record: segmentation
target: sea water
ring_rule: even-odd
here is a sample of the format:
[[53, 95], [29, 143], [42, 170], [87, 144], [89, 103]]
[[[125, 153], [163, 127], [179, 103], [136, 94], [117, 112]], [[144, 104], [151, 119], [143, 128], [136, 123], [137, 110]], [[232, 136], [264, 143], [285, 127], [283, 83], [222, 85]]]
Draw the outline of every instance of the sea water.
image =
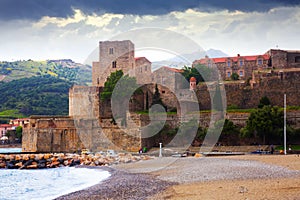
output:
[[77, 168], [73, 167], [63, 167], [59, 168], [48, 169], [32, 170], [16, 170], [4, 169], [0, 170], [0, 200], [23, 200], [27, 199], [34, 200], [48, 200], [56, 198], [63, 195], [83, 189], [94, 185], [106, 179], [110, 176], [110, 173], [106, 171], [98, 169]]
[[0, 153], [18, 153], [22, 152], [22, 148], [1, 148], [1, 145], [0, 148]]

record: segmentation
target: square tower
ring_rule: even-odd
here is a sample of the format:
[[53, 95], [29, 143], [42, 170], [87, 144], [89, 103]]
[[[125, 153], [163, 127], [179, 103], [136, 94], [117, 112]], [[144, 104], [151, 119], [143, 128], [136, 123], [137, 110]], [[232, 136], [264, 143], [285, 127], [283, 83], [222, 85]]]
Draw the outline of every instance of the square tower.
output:
[[110, 74], [118, 70], [122, 70], [124, 74], [128, 74], [131, 76], [135, 76], [135, 67], [134, 48], [134, 44], [129, 40], [122, 41], [99, 41], [99, 62], [93, 62], [92, 78], [92, 82], [93, 86], [103, 86]]

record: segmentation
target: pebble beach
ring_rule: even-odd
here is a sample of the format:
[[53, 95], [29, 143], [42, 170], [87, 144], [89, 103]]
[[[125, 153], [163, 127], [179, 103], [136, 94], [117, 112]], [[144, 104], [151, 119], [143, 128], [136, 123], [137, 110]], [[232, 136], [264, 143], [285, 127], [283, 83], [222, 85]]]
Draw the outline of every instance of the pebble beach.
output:
[[[110, 178], [96, 185], [86, 189], [57, 198], [58, 199], [247, 199], [248, 197], [254, 199], [270, 199], [280, 199], [288, 197], [284, 199], [297, 199], [300, 195], [300, 157], [296, 155], [292, 155], [286, 156], [282, 155], [270, 156], [269, 155], [257, 156], [245, 155], [247, 156], [210, 158], [203, 157], [199, 158], [190, 157], [184, 158], [175, 158], [169, 157], [146, 160], [142, 160], [134, 163], [120, 164], [104, 168], [112, 174]], [[272, 190], [268, 187], [273, 184]], [[285, 166], [288, 161], [289, 166]]]

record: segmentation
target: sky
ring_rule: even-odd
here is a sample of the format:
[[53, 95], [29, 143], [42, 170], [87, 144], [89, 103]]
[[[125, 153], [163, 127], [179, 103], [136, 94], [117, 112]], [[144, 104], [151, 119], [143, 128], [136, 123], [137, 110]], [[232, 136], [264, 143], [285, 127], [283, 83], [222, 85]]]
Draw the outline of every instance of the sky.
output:
[[[211, 0], [207, 1], [199, 0], [87, 0], [0, 0], [0, 61], [10, 61], [31, 59], [35, 60], [58, 59], [69, 58], [77, 62], [83, 63], [98, 46], [99, 41], [108, 40], [112, 38], [123, 38], [128, 32], [132, 33], [130, 38], [147, 40], [147, 35], [153, 32], [129, 32], [133, 30], [150, 30], [149, 27], [159, 29], [169, 33], [166, 38], [158, 36], [148, 37], [150, 41], [158, 43], [162, 42], [167, 51], [168, 44], [176, 44], [178, 48], [189, 46], [188, 42], [192, 41], [201, 48], [207, 50], [212, 48], [220, 50], [231, 56], [238, 54], [245, 55], [251, 55], [262, 54], [271, 48], [290, 49], [300, 49], [300, 0]], [[136, 40], [136, 48], [143, 48], [145, 44]], [[192, 45], [188, 53], [199, 50]], [[161, 59], [163, 52], [159, 58], [154, 56], [151, 61]], [[185, 40], [178, 39], [179, 35], [184, 36]], [[139, 57], [141, 52], [136, 52]]]

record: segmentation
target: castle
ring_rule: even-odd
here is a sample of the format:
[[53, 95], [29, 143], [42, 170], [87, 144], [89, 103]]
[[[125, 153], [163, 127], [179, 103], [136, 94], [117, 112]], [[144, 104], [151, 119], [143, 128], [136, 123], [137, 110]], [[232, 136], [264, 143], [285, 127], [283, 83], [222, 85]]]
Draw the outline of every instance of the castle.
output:
[[[211, 109], [211, 94], [215, 89], [215, 83], [196, 85], [195, 80], [191, 80], [190, 88], [184, 88], [182, 83], [184, 78], [181, 74], [182, 70], [166, 67], [162, 67], [152, 73], [151, 68], [151, 62], [145, 57], [135, 58], [134, 45], [129, 39], [124, 41], [104, 41], [99, 43], [99, 61], [93, 62], [92, 77], [92, 86], [73, 86], [69, 91], [69, 116], [30, 116], [30, 122], [23, 130], [22, 151], [27, 152], [73, 152], [83, 148], [88, 148], [94, 151], [109, 149], [136, 151], [142, 147], [151, 147], [158, 142], [143, 136], [143, 129], [150, 121], [149, 116], [137, 114], [136, 111], [146, 110], [151, 106], [155, 89], [154, 83], [157, 83], [161, 98], [168, 111], [176, 109], [178, 114], [168, 116], [166, 123], [175, 128], [186, 117], [184, 113], [195, 106], [201, 109]], [[239, 75], [240, 81], [234, 82], [223, 82], [227, 95], [227, 105], [233, 105], [243, 108], [256, 107], [261, 97], [265, 96], [269, 97], [274, 105], [282, 106], [284, 92], [288, 95], [288, 105], [300, 105], [300, 96], [297, 91], [300, 83], [300, 51], [271, 50], [262, 55], [250, 56], [241, 56], [221, 58], [205, 58], [194, 61], [193, 65], [202, 64], [208, 67], [217, 66], [221, 77], [226, 81], [234, 72]], [[132, 77], [136, 77], [137, 83], [141, 85], [142, 92], [132, 97], [129, 103], [129, 110], [126, 114], [126, 128], [113, 122], [110, 101], [100, 99], [104, 84], [111, 73], [117, 70], [121, 70]], [[247, 118], [245, 114], [229, 114], [226, 116], [237, 124], [244, 125]], [[300, 124], [300, 114], [291, 114], [287, 117], [297, 126]], [[211, 115], [200, 115], [200, 125], [208, 126]], [[188, 108], [184, 105], [194, 104]], [[194, 95], [195, 99], [188, 98]]]

